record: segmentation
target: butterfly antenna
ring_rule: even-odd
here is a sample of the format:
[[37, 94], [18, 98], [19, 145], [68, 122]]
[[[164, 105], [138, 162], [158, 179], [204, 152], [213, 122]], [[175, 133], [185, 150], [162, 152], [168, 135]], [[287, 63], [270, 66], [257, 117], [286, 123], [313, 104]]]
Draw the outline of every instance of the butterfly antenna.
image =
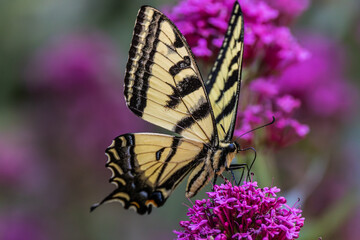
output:
[[250, 130], [244, 133], [236, 138], [235, 141], [245, 135], [259, 129], [270, 125], [274, 123], [275, 122], [275, 118], [276, 117], [272, 116], [272, 121], [268, 123], [263, 125]]

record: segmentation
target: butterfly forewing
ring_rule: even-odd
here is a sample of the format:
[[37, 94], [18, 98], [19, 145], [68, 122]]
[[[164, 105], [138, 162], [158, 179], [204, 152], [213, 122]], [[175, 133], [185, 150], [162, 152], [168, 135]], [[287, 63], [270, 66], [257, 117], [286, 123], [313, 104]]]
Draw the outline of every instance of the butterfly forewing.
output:
[[206, 83], [206, 87], [214, 114], [219, 138], [220, 141], [229, 141], [232, 139], [235, 123], [239, 97], [240, 87], [241, 69], [242, 63], [244, 35], [243, 18], [241, 14], [241, 10], [239, 5], [236, 0], [233, 10], [229, 23], [229, 24], [223, 43], [216, 61]]
[[[151, 211], [151, 206], [161, 207], [174, 189], [190, 171], [203, 162], [206, 155], [206, 149], [204, 144], [179, 137], [167, 135], [150, 133], [138, 133], [136, 134], [128, 134], [122, 135], [116, 138], [106, 151], [108, 158], [107, 166], [112, 172], [112, 176], [110, 182], [114, 183], [117, 187], [112, 193], [103, 200], [100, 204], [112, 201], [118, 201], [122, 203], [125, 208], [134, 208], [138, 213], [143, 214]], [[99, 206], [96, 203], [95, 207]]]
[[146, 120], [152, 123], [177, 133], [187, 138], [206, 143], [213, 146], [217, 146], [217, 133], [211, 108], [204, 84], [192, 54], [182, 35], [166, 16], [152, 7], [144, 6], [139, 11], [136, 22], [126, 70], [125, 83], [125, 96], [128, 107], [136, 114]]

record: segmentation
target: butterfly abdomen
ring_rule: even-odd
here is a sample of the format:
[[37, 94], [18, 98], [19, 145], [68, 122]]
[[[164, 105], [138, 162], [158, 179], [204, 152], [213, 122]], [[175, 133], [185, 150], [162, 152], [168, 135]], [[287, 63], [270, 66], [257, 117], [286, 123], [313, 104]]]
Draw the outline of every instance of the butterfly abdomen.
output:
[[208, 149], [206, 156], [202, 161], [192, 172], [189, 177], [187, 186], [186, 191], [186, 197], [190, 198], [197, 194], [199, 190], [205, 186], [213, 177], [214, 175], [214, 171], [212, 170], [211, 161], [212, 156], [214, 152], [215, 151], [209, 150]]

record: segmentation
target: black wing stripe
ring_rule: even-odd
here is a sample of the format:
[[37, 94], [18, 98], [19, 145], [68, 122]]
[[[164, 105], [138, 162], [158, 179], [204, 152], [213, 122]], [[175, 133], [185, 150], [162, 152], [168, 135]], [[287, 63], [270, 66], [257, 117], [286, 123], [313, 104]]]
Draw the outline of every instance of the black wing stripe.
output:
[[[170, 95], [158, 89], [153, 87], [150, 85], [148, 85], [148, 89], [151, 89], [159, 94], [163, 95], [164, 96], [168, 96], [166, 97], [170, 98], [167, 102], [167, 103], [166, 107], [170, 108], [178, 112], [184, 113], [185, 114], [189, 114], [186, 112], [181, 111], [177, 109], [176, 110], [176, 105], [173, 103], [170, 102], [179, 102], [182, 100], [178, 97], [173, 96], [175, 95]], [[142, 89], [139, 89], [139, 90], [141, 94], [139, 96], [146, 98], [146, 94], [144, 94]], [[148, 99], [151, 101], [156, 102], [156, 101]], [[134, 93], [133, 91], [129, 91], [129, 92]]]
[[224, 93], [232, 87], [238, 82], [237, 75], [238, 77], [238, 70], [235, 70], [226, 82], [224, 88], [224, 89], [216, 100], [215, 102], [217, 103], [221, 102], [219, 101], [224, 98]]
[[[151, 65], [152, 61], [156, 52], [156, 46], [158, 42], [155, 41], [160, 33], [159, 25], [161, 22], [160, 17], [162, 16], [154, 11], [154, 15], [150, 24], [146, 30], [142, 24], [136, 24], [134, 30], [133, 39], [133, 43], [129, 51], [129, 55], [128, 64], [125, 77], [125, 86], [129, 86], [129, 81], [131, 78], [130, 73], [134, 66], [136, 70], [136, 78], [134, 82], [133, 89], [135, 93], [137, 93], [141, 89], [146, 95], [148, 83], [148, 75], [144, 75], [144, 68], [149, 72]], [[144, 110], [146, 106], [146, 98], [142, 98], [137, 96], [137, 94], [131, 96], [129, 101], [129, 105], [133, 107], [133, 112], [137, 115], [141, 117]], [[138, 47], [140, 40], [140, 32], [147, 32], [145, 47], [140, 51], [142, 54], [141, 58], [135, 63], [135, 58], [138, 53]], [[137, 20], [140, 23], [145, 22], [145, 15], [144, 17], [145, 8], [142, 8], [139, 12]], [[128, 99], [129, 87], [125, 87], [124, 93], [126, 98]], [[151, 51], [147, 51], [147, 49], [151, 49]], [[134, 64], [138, 65], [135, 67]]]
[[189, 56], [184, 56], [184, 60], [181, 60], [173, 65], [169, 70], [169, 72], [173, 77], [175, 76], [179, 73], [184, 69], [191, 68], [191, 61]]
[[176, 32], [175, 28], [176, 30], [176, 25], [173, 31], [176, 39], [174, 43], [174, 45], [176, 48], [180, 48], [184, 47], [184, 44], [182, 40], [179, 36], [180, 35]]
[[168, 190], [170, 190], [176, 188], [176, 187], [189, 173], [189, 172], [199, 164], [195, 159], [194, 161], [187, 165], [179, 169], [174, 173], [173, 173], [171, 177], [164, 182], [164, 183], [159, 186]]
[[[158, 102], [152, 99], [148, 99], [146, 95], [147, 95], [146, 93], [142, 92], [143, 91], [137, 93], [134, 91], [129, 91], [129, 93], [132, 93], [137, 96], [143, 98], [148, 100], [146, 101], [151, 101], [151, 102], [160, 106], [163, 107], [163, 103], [162, 102]], [[181, 111], [175, 108], [174, 106], [172, 107], [169, 106], [173, 111], [184, 114], [184, 115], [188, 115], [189, 117], [190, 113]], [[168, 96], [167, 94], [166, 96]]]
[[[196, 109], [189, 114], [185, 114], [189, 116], [187, 116], [183, 118], [178, 122], [176, 123], [174, 129], [172, 130], [176, 133], [180, 134], [184, 132], [188, 132], [200, 138], [200, 136], [189, 128], [190, 127], [194, 124], [198, 122], [196, 121], [205, 118], [209, 113], [210, 115], [209, 104], [206, 102], [204, 102]], [[146, 113], [150, 116], [165, 122], [172, 123], [172, 122], [149, 113]], [[158, 104], [159, 106], [163, 106], [162, 104], [148, 99], [148, 101], [152, 101], [154, 104]], [[138, 111], [137, 109], [133, 109], [130, 105], [129, 108], [134, 111]], [[180, 111], [174, 110], [175, 111], [181, 113]], [[146, 98], [144, 96], [140, 96], [144, 98]], [[211, 139], [213, 139], [213, 136], [211, 136]]]
[[[216, 81], [217, 74], [219, 73], [221, 68], [221, 64], [217, 64], [212, 71], [210, 76], [207, 82], [206, 87], [208, 94], [213, 87], [213, 86]], [[225, 39], [230, 39], [230, 38], [234, 33], [235, 27], [229, 24], [229, 28], [231, 29], [230, 33], [229, 31], [226, 32], [224, 40]], [[229, 41], [225, 41], [220, 50], [220, 52], [224, 53], [228, 50], [230, 42]], [[221, 63], [223, 62], [226, 55], [227, 54], [221, 54], [219, 59], [216, 60], [216, 62]], [[235, 19], [234, 23], [236, 23], [237, 22], [239, 17], [241, 17], [241, 10], [239, 15], [235, 15]], [[235, 6], [234, 4], [234, 8], [235, 10]]]
[[203, 86], [197, 76], [193, 75], [190, 76], [186, 77], [183, 80], [177, 84], [177, 88], [173, 88], [174, 93], [168, 96], [172, 99], [168, 101], [166, 107], [171, 108], [175, 108], [181, 101], [184, 97], [194, 92]]
[[175, 132], [179, 134], [184, 130], [182, 129], [187, 129], [192, 125], [196, 123], [196, 120], [200, 120], [204, 118], [209, 114], [210, 114], [209, 106], [208, 102], [203, 102], [200, 106], [191, 113], [191, 116], [186, 117], [179, 121], [174, 131]]
[[164, 183], [161, 185], [167, 188], [174, 182], [177, 182], [176, 185], [181, 182], [186, 175], [199, 164], [204, 162], [204, 160], [203, 160], [206, 156], [208, 152], [208, 149], [206, 145], [203, 145], [203, 147], [201, 151], [199, 153], [194, 159], [194, 161], [192, 161], [192, 163], [176, 171], [176, 173], [173, 173], [171, 177]]
[[201, 173], [205, 170], [205, 163], [204, 159], [205, 159], [207, 155], [209, 150], [208, 149], [206, 146], [204, 146], [201, 152], [197, 155], [196, 160], [197, 158], [199, 162], [203, 162], [204, 164], [199, 172], [190, 180], [187, 189], [187, 193], [191, 188], [193, 184], [194, 184], [198, 177], [200, 177]]
[[198, 171], [196, 175], [191, 179], [189, 183], [186, 191], [189, 192], [195, 182], [201, 175], [205, 170], [205, 166], [206, 166], [204, 162], [203, 165], [200, 171]]
[[[202, 85], [201, 80], [195, 75], [191, 75], [190, 76], [186, 76], [183, 80], [177, 83], [173, 82], [176, 84], [176, 88], [173, 87], [174, 93], [170, 96], [174, 99], [166, 106], [171, 108], [175, 107], [180, 103], [182, 98], [186, 96], [199, 89]], [[174, 77], [178, 74], [183, 70], [191, 67], [190, 57], [185, 55], [184, 60], [175, 63], [167, 56], [159, 52], [155, 53], [161, 55], [174, 65], [169, 69], [169, 73]], [[155, 77], [161, 81], [167, 84], [166, 82], [151, 74], [151, 70], [147, 68], [147, 72], [141, 71], [141, 73], [136, 72], [135, 75], [140, 78], [144, 78], [147, 80], [151, 76]], [[165, 71], [167, 70], [161, 66], [161, 65], [155, 62], [151, 58], [147, 60], [148, 64], [157, 65]], [[145, 87], [141, 90], [146, 92], [148, 88], [144, 88], [149, 86], [148, 81], [144, 81], [145, 82], [141, 85]], [[131, 81], [139, 81], [137, 79]], [[137, 86], [135, 84], [133, 88]]]
[[[192, 129], [183, 128], [185, 127], [178, 125], [180, 124], [176, 124], [175, 127], [175, 129], [179, 129], [176, 131], [182, 132], [180, 133], [187, 132], [188, 132], [194, 135], [199, 137], [200, 139], [200, 136], [194, 132], [192, 131], [190, 130]], [[152, 117], [160, 120], [166, 122], [172, 123], [171, 121], [167, 121], [167, 120], [160, 118], [155, 115], [151, 114], [147, 114]], [[177, 133], [175, 130], [173, 131]]]
[[230, 114], [231, 114], [234, 108], [234, 104], [236, 103], [238, 97], [237, 95], [233, 95], [231, 99], [223, 110], [220, 115], [217, 116], [216, 121], [219, 122], [224, 118]]
[[158, 183], [160, 178], [161, 178], [162, 175], [167, 166], [167, 163], [173, 158], [177, 151], [177, 147], [181, 142], [180, 143], [180, 138], [173, 138], [172, 144], [171, 147], [172, 149], [170, 153], [167, 157], [164, 164], [163, 165], [159, 175], [158, 176], [157, 180], [155, 181]]

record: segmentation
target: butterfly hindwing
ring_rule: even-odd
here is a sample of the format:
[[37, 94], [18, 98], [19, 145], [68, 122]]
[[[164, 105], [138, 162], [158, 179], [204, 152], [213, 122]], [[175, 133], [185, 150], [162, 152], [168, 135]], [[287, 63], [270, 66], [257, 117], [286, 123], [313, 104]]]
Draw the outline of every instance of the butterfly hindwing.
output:
[[213, 111], [216, 123], [218, 135], [220, 141], [230, 141], [232, 138], [235, 125], [240, 89], [241, 71], [243, 51], [244, 35], [244, 30], [243, 17], [241, 12], [240, 6], [236, 0], [230, 20], [228, 28], [221, 48], [216, 61], [213, 67], [206, 83], [206, 87]]
[[204, 84], [192, 54], [183, 36], [175, 26], [167, 17], [157, 10], [148, 6], [143, 6], [139, 11], [135, 25], [131, 47], [129, 53], [128, 63], [126, 68], [125, 85], [125, 97], [128, 107], [137, 115], [150, 122], [179, 134], [184, 137], [216, 146], [218, 138], [214, 118]]
[[[176, 186], [182, 181], [185, 176], [200, 164], [204, 162], [207, 152], [204, 144], [179, 137], [167, 135], [150, 133], [139, 133], [135, 134], [128, 134], [122, 135], [116, 138], [106, 151], [108, 158], [107, 167], [113, 172], [110, 182], [114, 183], [117, 187], [110, 195], [103, 200], [100, 204], [112, 201], [118, 201], [122, 203], [126, 209], [131, 207], [141, 214], [151, 211], [152, 206], [158, 207], [163, 205]], [[99, 206], [96, 203], [95, 207]]]

